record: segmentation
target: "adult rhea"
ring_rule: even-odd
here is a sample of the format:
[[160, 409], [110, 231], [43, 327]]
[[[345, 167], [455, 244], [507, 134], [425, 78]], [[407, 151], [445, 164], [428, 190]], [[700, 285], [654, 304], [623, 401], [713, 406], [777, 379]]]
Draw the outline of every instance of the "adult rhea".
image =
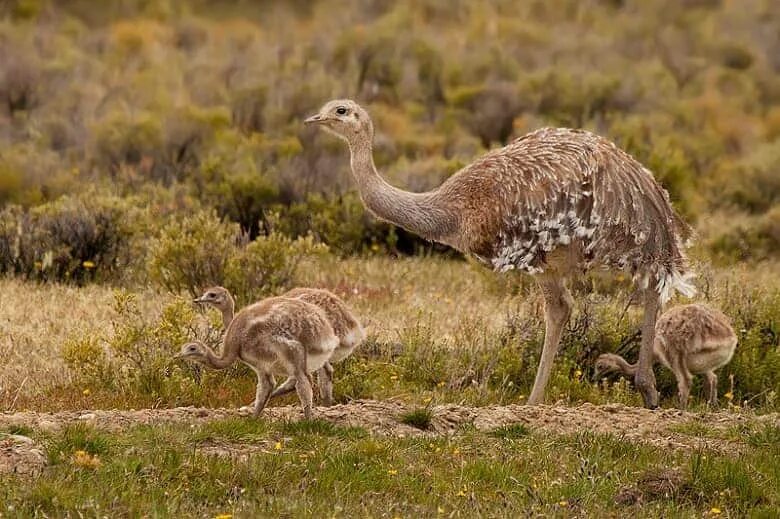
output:
[[558, 128], [544, 128], [528, 134], [502, 148], [491, 151], [453, 175], [438, 188], [424, 193], [410, 193], [389, 185], [377, 172], [372, 158], [373, 125], [367, 112], [352, 100], [334, 100], [325, 104], [319, 113], [305, 120], [305, 124], [316, 124], [347, 142], [351, 156], [351, 168], [365, 206], [377, 216], [431, 241], [443, 243], [475, 257], [499, 272], [521, 270], [536, 277], [545, 299], [545, 343], [528, 404], [541, 404], [564, 326], [570, 315], [573, 301], [565, 285], [567, 278], [598, 266], [629, 271], [638, 289], [645, 295], [641, 347], [634, 381], [647, 407], [655, 408], [659, 399], [652, 370], [654, 330], [660, 305], [676, 290], [689, 296], [693, 294], [682, 244], [691, 231], [671, 207], [667, 192], [655, 181], [650, 171], [608, 140], [586, 131]]

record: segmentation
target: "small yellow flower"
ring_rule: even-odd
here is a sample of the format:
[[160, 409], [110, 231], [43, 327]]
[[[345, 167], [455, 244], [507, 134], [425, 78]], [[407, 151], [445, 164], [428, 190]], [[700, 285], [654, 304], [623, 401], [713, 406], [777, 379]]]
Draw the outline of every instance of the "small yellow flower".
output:
[[726, 393], [725, 392], [724, 396], [727, 400], [732, 401], [734, 397], [733, 393], [734, 392], [730, 391]]
[[279, 441], [277, 441], [274, 446], [275, 450], [282, 450], [282, 443]]
[[78, 450], [73, 453], [72, 459], [72, 463], [76, 466], [80, 468], [89, 469], [97, 469], [100, 465], [100, 461], [98, 457], [91, 455], [87, 452], [83, 450]]
[[389, 475], [397, 475], [398, 471], [395, 469], [390, 469], [387, 471]]
[[393, 375], [389, 378], [392, 380], [398, 380], [398, 376], [397, 375]]
[[580, 377], [582, 376], [582, 371], [578, 369], [578, 370], [575, 371], [575, 377], [579, 378]]
[[380, 246], [378, 244], [374, 243], [371, 245], [371, 249], [373, 252], [377, 252], [380, 250]]
[[87, 269], [91, 269], [96, 267], [94, 266], [96, 266], [94, 262], [87, 260], [82, 263], [82, 266]]
[[453, 455], [456, 456], [458, 456], [460, 454], [460, 450], [457, 448], [456, 447], [453, 451]]
[[91, 392], [89, 388], [85, 388], [82, 393], [84, 396], [88, 396], [92, 393]]
[[445, 512], [444, 508], [440, 507], [437, 507], [437, 513], [441, 514], [445, 513]]
[[557, 504], [562, 507], [567, 507], [569, 503], [566, 501], [561, 501]]
[[430, 403], [432, 401], [432, 397], [426, 397], [423, 399], [423, 403]]
[[464, 489], [462, 489], [458, 492], [457, 496], [460, 497], [466, 497], [466, 494]]
[[437, 387], [442, 387], [446, 384], [445, 383], [444, 381], [439, 381], [441, 382], [437, 383]]
[[216, 515], [214, 519], [232, 519], [232, 514], [218, 514], [220, 515]]
[[721, 510], [720, 509], [716, 507], [712, 507], [710, 511], [711, 514], [714, 515], [719, 515], [721, 514]]

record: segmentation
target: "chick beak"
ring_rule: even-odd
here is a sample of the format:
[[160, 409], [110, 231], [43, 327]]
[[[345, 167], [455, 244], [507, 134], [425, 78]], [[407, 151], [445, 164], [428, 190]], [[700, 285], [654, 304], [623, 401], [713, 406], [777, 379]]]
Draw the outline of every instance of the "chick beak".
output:
[[309, 125], [323, 122], [325, 120], [324, 119], [320, 114], [316, 114], [304, 120], [304, 125]]

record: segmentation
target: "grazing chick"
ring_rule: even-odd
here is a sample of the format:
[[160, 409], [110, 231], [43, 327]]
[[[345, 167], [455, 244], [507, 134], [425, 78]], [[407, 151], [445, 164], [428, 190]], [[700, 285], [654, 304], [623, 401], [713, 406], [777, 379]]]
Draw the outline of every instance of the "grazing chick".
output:
[[238, 359], [248, 365], [256, 372], [258, 380], [255, 400], [252, 405], [254, 416], [258, 416], [268, 402], [275, 384], [273, 374], [283, 374], [295, 379], [295, 387], [302, 405], [305, 418], [311, 419], [313, 395], [308, 373], [318, 370], [329, 360], [339, 341], [323, 311], [318, 307], [300, 300], [279, 297], [269, 298], [248, 306], [237, 313], [228, 323], [223, 340], [222, 355], [218, 356], [207, 346], [200, 342], [185, 343], [177, 357], [198, 362], [215, 369], [223, 369], [231, 365]]
[[[341, 361], [348, 357], [365, 338], [365, 331], [357, 319], [352, 313], [343, 300], [328, 290], [312, 288], [294, 288], [281, 296], [301, 300], [317, 306], [323, 310], [339, 340], [339, 344], [334, 351], [330, 359], [318, 373], [318, 377], [321, 397], [324, 405], [333, 405], [332, 388], [333, 364]], [[296, 380], [289, 378], [272, 393], [272, 397], [285, 394], [294, 390]]]
[[[673, 372], [677, 381], [680, 407], [686, 407], [689, 396], [693, 375], [702, 374], [705, 378], [705, 389], [710, 405], [717, 404], [717, 376], [714, 371], [728, 364], [733, 356], [737, 343], [737, 338], [730, 324], [728, 317], [721, 312], [700, 304], [691, 304], [672, 308], [660, 317], [657, 324], [654, 345], [654, 360], [662, 364]], [[613, 354], [602, 354], [596, 361], [596, 374], [617, 371], [633, 378], [637, 369], [637, 364], [630, 364], [620, 356]]]

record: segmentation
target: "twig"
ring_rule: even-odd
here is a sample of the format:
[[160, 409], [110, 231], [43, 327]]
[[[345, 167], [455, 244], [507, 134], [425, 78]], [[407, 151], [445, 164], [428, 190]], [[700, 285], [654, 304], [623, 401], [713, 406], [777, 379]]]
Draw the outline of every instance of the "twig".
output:
[[27, 381], [29, 377], [30, 376], [26, 376], [18, 388], [9, 408], [9, 412], [13, 410], [18, 399], [20, 393], [22, 389]]

